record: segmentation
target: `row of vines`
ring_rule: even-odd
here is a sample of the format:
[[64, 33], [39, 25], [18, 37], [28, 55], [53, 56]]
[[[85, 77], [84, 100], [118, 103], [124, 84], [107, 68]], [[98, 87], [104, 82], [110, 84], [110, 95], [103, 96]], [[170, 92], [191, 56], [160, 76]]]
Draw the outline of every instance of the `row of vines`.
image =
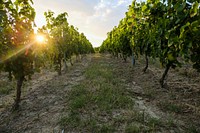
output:
[[45, 38], [43, 42], [36, 42], [36, 35], [34, 32], [34, 27], [36, 26], [34, 21], [36, 13], [33, 7], [32, 8], [33, 2], [32, 0], [1, 0], [0, 3], [0, 71], [8, 72], [10, 81], [15, 78], [17, 82], [16, 89], [16, 97], [13, 109], [17, 109], [19, 106], [22, 85], [26, 78], [30, 78], [34, 73], [36, 71], [47, 64], [52, 64], [60, 76], [62, 66], [67, 67], [66, 61], [71, 59], [72, 56], [75, 55], [79, 58], [79, 55], [94, 52], [94, 50], [91, 44], [83, 33], [79, 33], [77, 29], [73, 26], [68, 24], [67, 18], [68, 14], [65, 12], [55, 16], [53, 12], [49, 11], [44, 13], [46, 20], [46, 24], [42, 28], [38, 29], [38, 33]]
[[200, 4], [198, 0], [148, 0], [144, 2], [138, 2], [134, 0], [130, 6], [128, 12], [126, 12], [126, 17], [121, 20], [118, 26], [113, 28], [114, 29], [107, 34], [107, 39], [103, 43], [100, 48], [100, 52], [104, 52], [107, 51], [111, 53], [115, 56], [122, 55], [125, 61], [127, 57], [132, 56], [133, 58], [133, 63], [135, 58], [141, 55], [144, 55], [146, 60], [146, 67], [142, 70], [146, 71], [148, 67], [148, 59], [151, 58], [158, 59], [162, 65], [165, 69], [160, 81], [161, 86], [163, 87], [165, 82], [165, 78], [170, 68], [181, 67], [184, 63], [188, 63], [192, 64], [194, 68], [200, 71], [200, 9], [199, 11]]

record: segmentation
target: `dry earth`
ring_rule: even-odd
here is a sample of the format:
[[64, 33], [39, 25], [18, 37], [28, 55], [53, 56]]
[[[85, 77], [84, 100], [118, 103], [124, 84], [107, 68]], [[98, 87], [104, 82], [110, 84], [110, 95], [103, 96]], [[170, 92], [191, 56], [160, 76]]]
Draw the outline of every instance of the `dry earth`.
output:
[[[173, 133], [178, 132], [200, 132], [200, 79], [200, 75], [191, 69], [187, 70], [183, 69], [179, 69], [171, 70], [168, 75], [166, 88], [161, 88], [158, 81], [163, 71], [153, 60], [146, 74], [141, 72], [144, 65], [144, 60], [138, 60], [135, 66], [131, 66], [130, 59], [126, 64], [120, 59], [113, 58], [109, 55], [98, 55], [100, 58], [93, 55], [85, 58], [80, 62], [69, 68], [68, 71], [61, 76], [57, 76], [56, 72], [46, 71], [34, 75], [32, 80], [27, 82], [24, 86], [22, 99], [19, 111], [13, 112], [9, 111], [13, 102], [14, 91], [12, 91], [7, 95], [0, 95], [1, 104], [0, 109], [0, 133], [6, 133], [10, 132], [17, 133], [56, 133], [64, 131], [59, 125], [59, 120], [64, 114], [67, 104], [66, 97], [69, 91], [76, 85], [84, 80], [84, 71], [91, 63], [95, 63], [92, 59], [105, 59], [106, 62], [112, 64], [116, 76], [120, 77], [126, 87], [126, 91], [134, 95], [135, 107], [138, 111], [143, 111], [144, 115], [148, 115], [154, 118], [164, 120], [168, 119], [173, 121], [170, 126], [170, 129], [159, 131], [164, 133], [169, 132]], [[1, 78], [2, 82], [5, 78]]]
[[38, 73], [33, 76], [33, 79], [24, 85], [23, 93], [22, 100], [20, 105], [20, 109], [16, 112], [11, 112], [11, 104], [14, 100], [13, 101], [14, 90], [11, 94], [4, 96], [6, 95], [0, 97], [1, 101], [9, 104], [5, 108], [1, 108], [0, 117], [0, 132], [3, 133], [43, 133], [53, 133], [51, 132], [57, 133], [62, 131], [59, 126], [58, 122], [60, 119], [66, 105], [66, 101], [65, 100], [67, 92], [71, 89], [71, 87], [81, 82], [84, 78], [82, 74], [87, 66], [91, 59], [89, 56], [87, 59], [83, 59], [83, 61], [75, 64], [73, 67], [68, 68], [68, 71], [58, 77], [56, 72], [46, 71], [38, 74]]

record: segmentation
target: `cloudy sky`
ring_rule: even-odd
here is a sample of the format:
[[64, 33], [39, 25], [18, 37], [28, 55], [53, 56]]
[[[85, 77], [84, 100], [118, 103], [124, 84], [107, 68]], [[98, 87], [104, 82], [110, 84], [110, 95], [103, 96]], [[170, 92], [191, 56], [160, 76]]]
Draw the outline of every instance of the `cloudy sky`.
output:
[[129, 5], [132, 3], [132, 0], [33, 0], [34, 2], [34, 7], [36, 11], [37, 15], [36, 16], [36, 20], [35, 20], [38, 27], [40, 27], [45, 24], [44, 12], [50, 10], [56, 13], [56, 15], [63, 12], [67, 12], [68, 14], [68, 20], [71, 25], [73, 25], [79, 29], [79, 32], [83, 32], [93, 45], [94, 47], [96, 46], [100, 46], [103, 40], [106, 39], [106, 35], [113, 27], [118, 25], [119, 21], [120, 20], [124, 17]]

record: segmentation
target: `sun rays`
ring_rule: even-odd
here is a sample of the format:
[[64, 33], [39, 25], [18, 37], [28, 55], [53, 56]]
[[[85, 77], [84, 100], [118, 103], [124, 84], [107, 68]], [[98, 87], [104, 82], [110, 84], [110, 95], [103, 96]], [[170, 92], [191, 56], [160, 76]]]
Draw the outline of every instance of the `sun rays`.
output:
[[35, 40], [24, 46], [13, 50], [9, 51], [4, 55], [1, 57], [0, 58], [0, 63], [6, 62], [8, 60], [19, 55], [24, 53], [26, 56], [28, 53], [29, 47], [30, 49], [33, 45], [40, 44], [44, 44], [45, 40], [45, 37], [42, 35], [38, 34], [36, 35], [35, 36]]

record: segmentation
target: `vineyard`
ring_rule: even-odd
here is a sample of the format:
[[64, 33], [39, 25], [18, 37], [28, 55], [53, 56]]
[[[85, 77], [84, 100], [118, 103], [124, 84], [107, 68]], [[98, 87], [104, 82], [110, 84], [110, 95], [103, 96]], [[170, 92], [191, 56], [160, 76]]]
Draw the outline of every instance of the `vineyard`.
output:
[[92, 45], [87, 39], [83, 33], [79, 33], [76, 28], [68, 23], [67, 18], [67, 13], [62, 13], [55, 17], [52, 11], [45, 12], [44, 15], [45, 15], [47, 24], [38, 30], [38, 34], [37, 37], [34, 33], [34, 20], [35, 14], [34, 8], [30, 5], [34, 3], [31, 1], [15, 1], [13, 4], [11, 0], [6, 0], [1, 2], [1, 20], [0, 24], [1, 32], [1, 45], [0, 49], [1, 65], [1, 69], [9, 73], [9, 78], [10, 82], [14, 77], [17, 81], [17, 88], [15, 104], [13, 107], [14, 110], [18, 108], [19, 106], [21, 92], [21, 88], [24, 81], [28, 78], [30, 79], [32, 74], [43, 66], [51, 63], [60, 76], [61, 74], [62, 62], [64, 62], [65, 70], [67, 66], [65, 60], [71, 60], [72, 55], [76, 55], [78, 59], [79, 55], [94, 52]]
[[142, 133], [150, 132], [175, 133], [179, 132], [192, 133], [196, 133], [200, 132], [200, 52], [200, 4], [198, 0], [149, 0], [141, 2], [134, 0], [128, 8], [124, 18], [110, 31], [100, 47], [94, 49], [92, 44], [83, 33], [79, 32], [78, 28], [68, 23], [68, 12], [57, 14], [50, 10], [44, 13], [46, 24], [40, 28], [36, 28], [35, 20], [36, 12], [33, 6], [33, 0], [2, 0], [0, 3], [0, 132], [4, 133], [21, 133], [36, 132], [47, 133], [51, 132], [55, 133], [76, 132], [111, 132]]
[[108, 33], [108, 37], [103, 43], [100, 49], [101, 52], [108, 51], [117, 57], [121, 53], [125, 61], [128, 56], [133, 56], [133, 63], [134, 65], [135, 61], [134, 59], [141, 55], [145, 55], [146, 61], [146, 65], [143, 71], [145, 72], [148, 67], [148, 59], [151, 58], [158, 59], [163, 67], [165, 67], [165, 70], [160, 80], [161, 87], [164, 87], [164, 81], [167, 74], [171, 67], [172, 68], [180, 67], [188, 62], [193, 65], [193, 67], [199, 71], [200, 67], [200, 60], [199, 56], [200, 46], [199, 44], [200, 40], [200, 14], [199, 5], [198, 1], [194, 0], [181, 0], [177, 2], [172, 0], [163, 0], [162, 2], [159, 0], [150, 0], [146, 2], [137, 3], [135, 0], [129, 8], [128, 12], [126, 12], [126, 17], [120, 21], [118, 27], [114, 27], [112, 31]]

